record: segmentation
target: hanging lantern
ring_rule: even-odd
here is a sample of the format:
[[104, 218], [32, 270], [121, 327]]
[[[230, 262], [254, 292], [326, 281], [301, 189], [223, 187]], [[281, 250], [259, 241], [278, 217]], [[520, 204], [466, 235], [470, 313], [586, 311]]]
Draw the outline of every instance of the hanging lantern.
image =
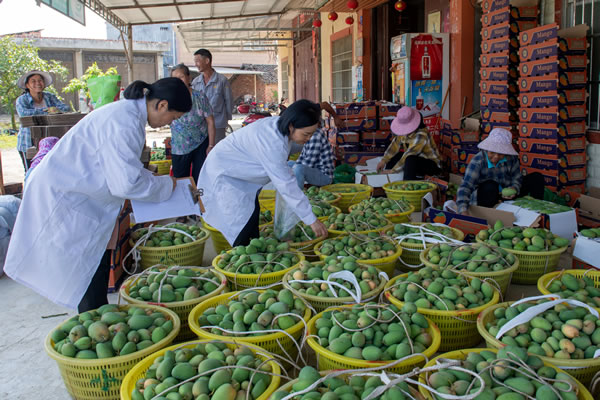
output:
[[338, 14], [334, 11], [333, 11], [328, 14], [328, 19], [331, 21], [336, 21], [338, 18]]
[[347, 2], [347, 6], [350, 10], [354, 10], [358, 8], [358, 1], [356, 0], [348, 0]]
[[404, 11], [405, 10], [407, 6], [406, 2], [402, 0], [398, 0], [395, 4], [394, 6], [397, 11], [400, 12]]
[[346, 24], [351, 25], [354, 23], [354, 20], [352, 16], [350, 16], [346, 18], [345, 21]]
[[322, 21], [319, 19], [314, 19], [312, 25], [314, 26], [312, 27], [318, 28], [322, 26]]

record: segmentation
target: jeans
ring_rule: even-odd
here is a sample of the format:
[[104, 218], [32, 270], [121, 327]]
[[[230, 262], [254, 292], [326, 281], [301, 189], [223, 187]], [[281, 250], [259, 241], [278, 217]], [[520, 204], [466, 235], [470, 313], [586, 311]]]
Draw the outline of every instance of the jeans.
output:
[[288, 165], [293, 171], [296, 177], [299, 187], [303, 190], [305, 181], [310, 185], [321, 186], [329, 185], [332, 181], [331, 177], [321, 172], [319, 169], [306, 166], [302, 164], [299, 164], [294, 161], [289, 161]]

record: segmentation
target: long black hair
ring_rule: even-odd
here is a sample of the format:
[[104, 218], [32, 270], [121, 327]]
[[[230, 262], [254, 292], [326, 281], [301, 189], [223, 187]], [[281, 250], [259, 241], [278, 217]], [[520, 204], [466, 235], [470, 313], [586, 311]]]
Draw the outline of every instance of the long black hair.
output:
[[279, 119], [277, 122], [278, 128], [283, 136], [289, 136], [290, 133], [289, 129], [290, 125], [296, 129], [304, 128], [320, 123], [321, 111], [320, 105], [306, 99], [302, 99], [293, 103], [281, 114]]
[[174, 111], [188, 113], [192, 107], [192, 99], [188, 88], [180, 79], [170, 77], [161, 79], [151, 84], [138, 80], [131, 83], [124, 91], [124, 97], [127, 99], [140, 99], [146, 96], [147, 100], [157, 99], [158, 101], [167, 100], [169, 111]]

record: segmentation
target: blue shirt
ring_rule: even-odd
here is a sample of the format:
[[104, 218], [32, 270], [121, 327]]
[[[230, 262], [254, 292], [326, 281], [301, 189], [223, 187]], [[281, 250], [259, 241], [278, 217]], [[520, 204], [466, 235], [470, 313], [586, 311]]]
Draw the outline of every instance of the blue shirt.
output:
[[326, 176], [333, 177], [334, 156], [331, 145], [327, 139], [325, 132], [321, 129], [317, 129], [308, 142], [304, 145], [300, 156], [296, 163], [320, 170]]
[[[17, 98], [16, 103], [16, 109], [19, 116], [20, 117], [36, 115], [43, 115], [47, 114], [47, 108], [51, 107], [56, 107], [64, 112], [69, 112], [71, 108], [62, 102], [54, 95], [47, 92], [42, 92], [43, 97], [46, 105], [46, 108], [35, 108], [33, 97], [27, 92]], [[17, 149], [22, 152], [26, 152], [27, 148], [32, 147], [30, 128], [21, 127], [18, 134], [17, 143]]]
[[208, 124], [205, 118], [212, 115], [212, 110], [208, 100], [202, 92], [192, 90], [192, 109], [181, 117], [175, 120], [171, 124], [171, 140], [172, 154], [181, 155], [188, 154], [202, 144], [208, 135]]
[[201, 74], [192, 81], [192, 86], [194, 90], [204, 92], [209, 101], [212, 108], [215, 121], [215, 125], [216, 129], [222, 129], [227, 127], [228, 121], [232, 119], [232, 110], [233, 106], [232, 93], [229, 81], [224, 75], [220, 74], [213, 70], [213, 72], [208, 83], [205, 83], [203, 74]]

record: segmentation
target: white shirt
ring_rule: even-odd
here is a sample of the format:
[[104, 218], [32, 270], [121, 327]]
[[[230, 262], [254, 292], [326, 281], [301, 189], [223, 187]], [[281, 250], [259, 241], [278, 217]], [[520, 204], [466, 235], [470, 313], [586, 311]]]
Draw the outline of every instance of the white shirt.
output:
[[29, 287], [57, 304], [75, 309], [81, 300], [98, 266], [111, 235], [115, 221], [125, 199], [132, 199], [157, 202], [167, 200], [172, 193], [172, 179], [168, 176], [155, 176], [143, 168], [140, 158], [145, 142], [145, 127], [147, 120], [146, 100], [122, 100], [103, 106], [86, 116], [61, 139], [29, 176], [7, 254], [5, 273], [18, 282]]

